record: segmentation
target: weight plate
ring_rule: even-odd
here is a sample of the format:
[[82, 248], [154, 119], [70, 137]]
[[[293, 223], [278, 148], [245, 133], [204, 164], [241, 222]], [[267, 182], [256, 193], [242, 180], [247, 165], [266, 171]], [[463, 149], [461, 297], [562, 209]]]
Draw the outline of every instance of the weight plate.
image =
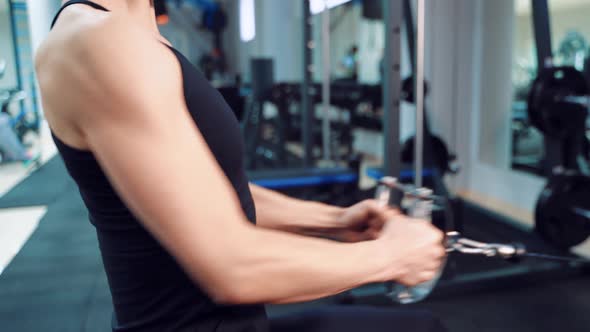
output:
[[533, 82], [528, 98], [528, 108], [527, 110], [531, 123], [542, 132], [551, 137], [559, 139], [568, 135], [573, 131], [583, 130], [588, 111], [587, 106], [582, 103], [570, 101], [578, 97], [585, 97], [590, 93], [590, 89], [584, 75], [573, 67], [557, 67], [544, 69]]
[[[455, 160], [451, 156], [443, 140], [439, 137], [433, 134], [430, 141], [431, 143], [432, 154], [430, 157], [426, 156], [426, 158], [431, 158], [431, 163], [434, 165], [429, 165], [428, 160], [425, 160], [425, 166], [428, 167], [432, 166], [436, 167], [442, 175], [451, 170], [450, 164]], [[414, 148], [415, 136], [413, 136], [404, 142], [401, 153], [401, 161], [409, 164], [414, 162]]]
[[535, 211], [535, 227], [537, 232], [548, 242], [559, 248], [568, 249], [585, 241], [590, 235], [590, 177], [574, 173], [553, 175], [539, 197]]
[[[402, 81], [402, 97], [406, 102], [411, 103], [415, 103], [415, 92], [416, 84], [414, 80], [413, 76], [409, 76]], [[425, 80], [424, 85], [424, 98], [426, 98], [428, 94], [429, 90], [429, 87], [427, 82]]]

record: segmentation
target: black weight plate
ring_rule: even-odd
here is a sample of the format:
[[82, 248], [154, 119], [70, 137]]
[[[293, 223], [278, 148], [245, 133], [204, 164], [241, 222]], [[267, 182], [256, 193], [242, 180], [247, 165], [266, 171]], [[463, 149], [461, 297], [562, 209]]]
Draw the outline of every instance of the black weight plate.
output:
[[590, 177], [577, 174], [560, 174], [558, 175], [553, 175], [542, 192], [537, 202], [535, 213], [535, 227], [537, 232], [548, 242], [559, 248], [567, 249], [577, 245], [585, 241], [590, 235]]
[[531, 123], [542, 132], [549, 136], [560, 139], [569, 134], [575, 130], [580, 130], [587, 116], [587, 106], [565, 101], [565, 97], [585, 96], [589, 94], [590, 90], [584, 75], [573, 67], [556, 67], [544, 69], [537, 77], [533, 83], [528, 98], [528, 113]]
[[[415, 92], [416, 84], [415, 84], [413, 76], [409, 76], [402, 81], [402, 93], [403, 93], [402, 97], [406, 102], [410, 103], [414, 103], [415, 101]], [[424, 85], [424, 97], [426, 98], [428, 94], [429, 90], [428, 84], [425, 80]]]
[[[443, 174], [450, 170], [451, 157], [446, 145], [442, 139], [438, 136], [432, 135], [431, 138], [432, 157], [432, 161], [435, 165], [425, 165], [428, 166], [434, 166]], [[415, 135], [406, 140], [403, 144], [401, 154], [401, 162], [410, 164], [414, 162], [414, 149]]]

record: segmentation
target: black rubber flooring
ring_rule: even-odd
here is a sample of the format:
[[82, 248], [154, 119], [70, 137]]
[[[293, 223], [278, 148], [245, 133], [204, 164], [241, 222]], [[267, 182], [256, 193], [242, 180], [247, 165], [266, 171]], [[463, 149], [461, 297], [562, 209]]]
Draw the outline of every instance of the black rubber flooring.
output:
[[60, 193], [64, 192], [73, 181], [66, 175], [65, 165], [60, 157], [56, 156], [19, 183], [17, 186], [0, 198], [0, 208], [5, 208], [40, 205], [47, 205], [55, 200]]

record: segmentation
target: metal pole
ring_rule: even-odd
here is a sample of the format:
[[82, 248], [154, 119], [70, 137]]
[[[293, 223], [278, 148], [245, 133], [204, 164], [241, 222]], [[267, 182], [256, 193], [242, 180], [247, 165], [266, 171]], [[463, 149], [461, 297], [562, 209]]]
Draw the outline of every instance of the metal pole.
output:
[[[532, 8], [533, 28], [536, 46], [538, 73], [541, 73], [543, 69], [553, 66], [552, 44], [551, 33], [551, 26], [548, 3], [548, 0], [531, 0]], [[562, 143], [558, 140], [546, 136], [543, 141], [545, 153], [544, 160], [543, 171], [546, 176], [550, 176], [556, 166], [562, 165], [563, 157], [559, 151], [562, 151]]]
[[301, 91], [302, 140], [303, 146], [303, 167], [308, 168], [313, 166], [313, 156], [312, 152], [313, 146], [313, 110], [311, 106], [311, 101], [309, 93], [312, 81], [312, 75], [313, 71], [312, 62], [312, 52], [314, 47], [312, 38], [310, 4], [309, 0], [302, 0], [303, 7], [302, 14], [303, 20], [303, 36], [302, 40], [303, 60], [303, 73]]
[[384, 159], [384, 176], [399, 177], [401, 169], [401, 163], [400, 156], [401, 152], [400, 141], [400, 110], [401, 88], [401, 26], [403, 18], [403, 11], [402, 0], [383, 0], [385, 31], [385, 42], [383, 62], [383, 93]]
[[322, 13], [322, 109], [323, 113], [322, 122], [322, 134], [323, 156], [324, 161], [327, 161], [331, 160], [331, 136], [330, 113], [330, 74], [331, 70], [330, 47], [330, 12], [328, 8], [328, 4], [326, 0], [324, 0], [325, 8]]
[[548, 0], [534, 0], [530, 2], [532, 3], [533, 28], [536, 44], [538, 68], [539, 73], [544, 68], [551, 64], [552, 58], [552, 51], [551, 28], [548, 4]]
[[[18, 31], [18, 27], [15, 21], [15, 9], [18, 5], [9, 1], [8, 7], [10, 24], [11, 24], [12, 35], [13, 45], [13, 49], [15, 62], [17, 83], [17, 89], [23, 89], [22, 75], [22, 66], [21, 61], [18, 50], [19, 45], [17, 35]], [[26, 3], [23, 10], [22, 8], [23, 12], [24, 12], [26, 8]]]
[[409, 57], [412, 70], [412, 75], [414, 75], [416, 71], [416, 49], [415, 45], [416, 41], [415, 34], [415, 30], [413, 12], [411, 2], [411, 0], [404, 0], [404, 18]]
[[415, 145], [415, 149], [414, 153], [415, 157], [415, 186], [418, 188], [422, 187], [422, 181], [424, 142], [424, 62], [425, 40], [425, 0], [418, 0], [417, 13], [417, 25], [416, 74], [415, 86], [416, 96], [416, 124]]

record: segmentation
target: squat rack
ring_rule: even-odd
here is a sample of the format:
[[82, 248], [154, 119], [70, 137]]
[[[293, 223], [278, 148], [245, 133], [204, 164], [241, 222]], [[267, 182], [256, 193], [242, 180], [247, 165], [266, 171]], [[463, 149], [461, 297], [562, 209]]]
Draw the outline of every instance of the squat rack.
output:
[[[406, 28], [409, 42], [413, 43], [413, 24], [409, 0], [373, 0], [382, 2], [385, 26], [384, 69], [382, 86], [383, 92], [384, 149], [383, 153], [384, 159], [384, 175], [398, 177], [401, 171], [401, 148], [399, 140], [400, 132], [400, 110], [402, 83], [401, 74], [401, 35], [404, 10], [407, 18], [406, 25], [412, 29]], [[310, 90], [312, 83], [313, 64], [312, 60], [313, 42], [311, 17], [309, 0], [302, 0], [303, 9], [302, 22], [303, 30], [302, 37], [303, 62], [302, 66], [303, 70], [301, 92], [302, 99], [301, 103], [304, 167], [313, 167], [313, 157], [312, 153], [313, 141], [313, 125], [314, 111], [311, 103]], [[410, 46], [410, 53], [414, 52]], [[412, 53], [409, 58], [413, 58]]]

